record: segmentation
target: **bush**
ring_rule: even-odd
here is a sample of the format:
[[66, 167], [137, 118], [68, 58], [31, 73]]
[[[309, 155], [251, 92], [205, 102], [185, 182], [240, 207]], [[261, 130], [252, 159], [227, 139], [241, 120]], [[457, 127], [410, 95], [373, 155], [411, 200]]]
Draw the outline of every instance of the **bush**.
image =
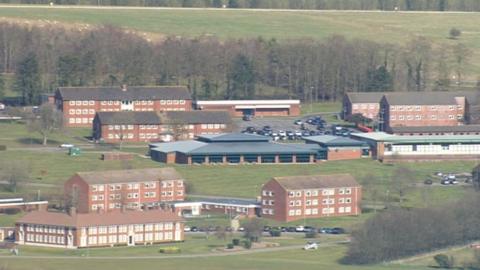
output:
[[234, 244], [232, 243], [228, 243], [227, 245], [227, 249], [233, 249], [234, 248]]
[[250, 249], [252, 246], [252, 241], [248, 240], [244, 240], [243, 243], [243, 247], [247, 249]]
[[461, 30], [460, 30], [456, 28], [451, 28], [449, 34], [450, 34], [450, 38], [452, 39], [456, 39], [462, 34]]
[[182, 250], [178, 247], [163, 247], [165, 248], [160, 248], [159, 251], [160, 253], [167, 254], [174, 254], [182, 252], [180, 251]]
[[240, 244], [240, 239], [232, 239], [232, 244], [235, 246], [239, 246]]
[[9, 215], [13, 215], [17, 214], [21, 212], [21, 210], [16, 208], [9, 208], [4, 210], [5, 214]]
[[273, 237], [280, 237], [281, 235], [281, 231], [279, 230], [271, 230], [270, 232], [270, 236]]
[[314, 230], [312, 231], [306, 232], [305, 234], [305, 238], [316, 238], [318, 233], [316, 233], [318, 232]]
[[7, 147], [6, 145], [0, 145], [0, 151], [4, 151], [8, 148]]
[[448, 269], [453, 268], [454, 264], [454, 260], [452, 256], [450, 256], [450, 257], [444, 254], [438, 254], [434, 256], [435, 263], [436, 262], [440, 268], [446, 268]]

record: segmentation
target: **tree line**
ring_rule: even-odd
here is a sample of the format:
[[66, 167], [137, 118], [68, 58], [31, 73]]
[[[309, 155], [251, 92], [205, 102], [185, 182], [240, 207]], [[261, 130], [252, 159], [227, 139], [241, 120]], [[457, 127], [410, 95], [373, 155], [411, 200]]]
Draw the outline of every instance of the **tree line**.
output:
[[397, 208], [388, 210], [378, 214], [368, 220], [359, 229], [352, 231], [352, 241], [346, 255], [342, 261], [349, 264], [368, 264], [394, 260], [404, 257], [415, 255], [422, 252], [427, 252], [453, 245], [464, 244], [480, 239], [480, 230], [478, 226], [480, 219], [480, 210], [477, 206], [480, 201], [478, 194], [471, 194], [456, 202], [434, 207], [413, 209]]
[[189, 38], [171, 36], [155, 42], [130, 31], [110, 26], [102, 26], [89, 30], [78, 30], [52, 26], [30, 27], [7, 23], [0, 23], [0, 71], [4, 77], [14, 74], [13, 90], [18, 91], [24, 104], [37, 104], [40, 93], [52, 93], [57, 86], [140, 85], [187, 85], [194, 97], [209, 99], [288, 98], [297, 98], [308, 101], [319, 101], [338, 100], [347, 91], [411, 91], [446, 90], [453, 84], [462, 84], [471, 51], [457, 39], [453, 45], [435, 44], [423, 37], [417, 37], [401, 45], [379, 43], [366, 40], [350, 40], [340, 36], [331, 36], [323, 40], [302, 39], [284, 40], [257, 38], [222, 40], [209, 36]]
[[0, 0], [0, 3], [31, 4], [49, 4], [49, 3], [69, 5], [88, 5], [121, 6], [173, 7], [226, 8], [279, 9], [301, 9], [324, 10], [395, 10], [420, 11], [480, 11], [480, 3], [476, 0]]

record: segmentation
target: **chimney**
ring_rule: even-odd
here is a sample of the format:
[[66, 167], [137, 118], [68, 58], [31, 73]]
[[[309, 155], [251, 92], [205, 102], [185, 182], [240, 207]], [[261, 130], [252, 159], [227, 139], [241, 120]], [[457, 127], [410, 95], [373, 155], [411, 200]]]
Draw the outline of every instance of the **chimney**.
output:
[[73, 217], [75, 217], [77, 213], [77, 211], [76, 207], [70, 207], [68, 211], [68, 214]]
[[121, 90], [124, 92], [128, 91], [127, 90], [127, 85], [126, 84], [122, 84], [121, 86]]

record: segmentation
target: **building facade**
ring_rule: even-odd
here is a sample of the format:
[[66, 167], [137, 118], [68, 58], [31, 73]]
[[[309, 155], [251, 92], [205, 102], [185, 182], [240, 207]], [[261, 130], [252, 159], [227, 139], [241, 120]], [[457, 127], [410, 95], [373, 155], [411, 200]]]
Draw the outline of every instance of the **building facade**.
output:
[[360, 114], [366, 118], [373, 119], [378, 119], [379, 114], [380, 110], [380, 101], [385, 93], [382, 92], [353, 92], [344, 94], [342, 105], [342, 113], [343, 119], [350, 119], [348, 118], [355, 114]]
[[293, 176], [289, 177], [275, 177], [265, 184], [262, 188], [261, 194], [262, 206], [261, 216], [283, 222], [288, 222], [302, 219], [339, 216], [358, 215], [361, 213], [360, 204], [362, 196], [362, 188], [351, 175], [345, 174], [340, 174], [336, 175]]
[[15, 235], [16, 243], [23, 245], [66, 248], [109, 247], [118, 246], [130, 246], [183, 241], [184, 237], [183, 232], [184, 223], [183, 219], [173, 212], [158, 209], [146, 211], [118, 211], [103, 213], [77, 213], [72, 209], [69, 213], [59, 212], [37, 211], [27, 213], [16, 222]]
[[319, 156], [317, 156], [317, 159], [326, 160], [343, 160], [358, 159], [368, 157], [370, 157], [370, 147], [364, 142], [345, 137], [328, 135], [322, 135], [318, 136], [311, 136], [303, 138], [307, 144], [316, 144], [325, 150], [323, 151], [319, 151]]
[[183, 178], [172, 168], [159, 168], [157, 169], [142, 169], [113, 171], [93, 172], [78, 172], [67, 181], [64, 185], [64, 193], [67, 200], [72, 205], [76, 206], [77, 210], [82, 213], [100, 211], [108, 211], [117, 210], [125, 207], [129, 209], [142, 209], [158, 206], [161, 202], [170, 201], [183, 201], [185, 197], [185, 187]]
[[207, 134], [217, 134], [229, 131], [232, 127], [232, 121], [230, 116], [227, 112], [193, 111], [187, 111], [183, 112], [177, 111], [172, 111], [168, 112], [100, 112], [96, 114], [93, 123], [93, 138], [97, 141], [101, 141], [111, 143], [117, 143], [121, 141], [130, 142], [151, 142], [160, 141], [165, 142], [189, 139], [193, 139], [196, 136]]
[[260, 216], [260, 205], [256, 200], [220, 198], [202, 198], [194, 201], [174, 202], [166, 202], [167, 205], [183, 216], [196, 216], [208, 214], [222, 214], [227, 215], [232, 218], [239, 216], [250, 218]]
[[68, 127], [91, 127], [96, 113], [101, 112], [140, 111], [188, 111], [192, 110], [192, 98], [187, 88], [182, 86], [152, 86], [148, 87], [132, 86], [129, 87], [125, 86], [119, 87], [59, 87], [55, 94], [55, 103], [58, 109], [63, 112], [64, 120], [64, 125]]
[[300, 100], [219, 100], [217, 101], [196, 101], [195, 106], [197, 110], [212, 111], [228, 111], [232, 117], [241, 117], [246, 115], [257, 116], [298, 116], [300, 115]]

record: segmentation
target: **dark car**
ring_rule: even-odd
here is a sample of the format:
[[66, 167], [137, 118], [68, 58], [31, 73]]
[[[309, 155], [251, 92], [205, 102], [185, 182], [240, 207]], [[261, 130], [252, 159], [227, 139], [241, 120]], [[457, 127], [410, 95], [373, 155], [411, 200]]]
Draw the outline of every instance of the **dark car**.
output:
[[251, 121], [253, 118], [253, 116], [251, 115], [244, 115], [242, 119], [245, 121]]
[[432, 185], [433, 183], [432, 179], [426, 179], [424, 182], [425, 185]]
[[321, 228], [317, 230], [319, 231], [317, 232], [324, 234], [330, 234], [332, 230], [332, 228]]
[[269, 226], [264, 226], [263, 230], [264, 232], [268, 232], [271, 231], [271, 227]]
[[286, 228], [287, 232], [296, 232], [296, 227], [288, 227]]
[[334, 227], [336, 228], [332, 228], [330, 233], [333, 234], [344, 234], [345, 232], [345, 230], [344, 229], [339, 227]]
[[256, 132], [256, 131], [255, 127], [250, 126], [245, 129], [245, 130], [250, 133]]
[[305, 226], [304, 228], [304, 232], [315, 232], [316, 230], [316, 228], [309, 226]]
[[266, 124], [263, 128], [264, 131], [271, 132], [272, 130], [271, 126], [267, 125]]
[[191, 232], [198, 232], [199, 231], [198, 227], [194, 226], [191, 227]]

